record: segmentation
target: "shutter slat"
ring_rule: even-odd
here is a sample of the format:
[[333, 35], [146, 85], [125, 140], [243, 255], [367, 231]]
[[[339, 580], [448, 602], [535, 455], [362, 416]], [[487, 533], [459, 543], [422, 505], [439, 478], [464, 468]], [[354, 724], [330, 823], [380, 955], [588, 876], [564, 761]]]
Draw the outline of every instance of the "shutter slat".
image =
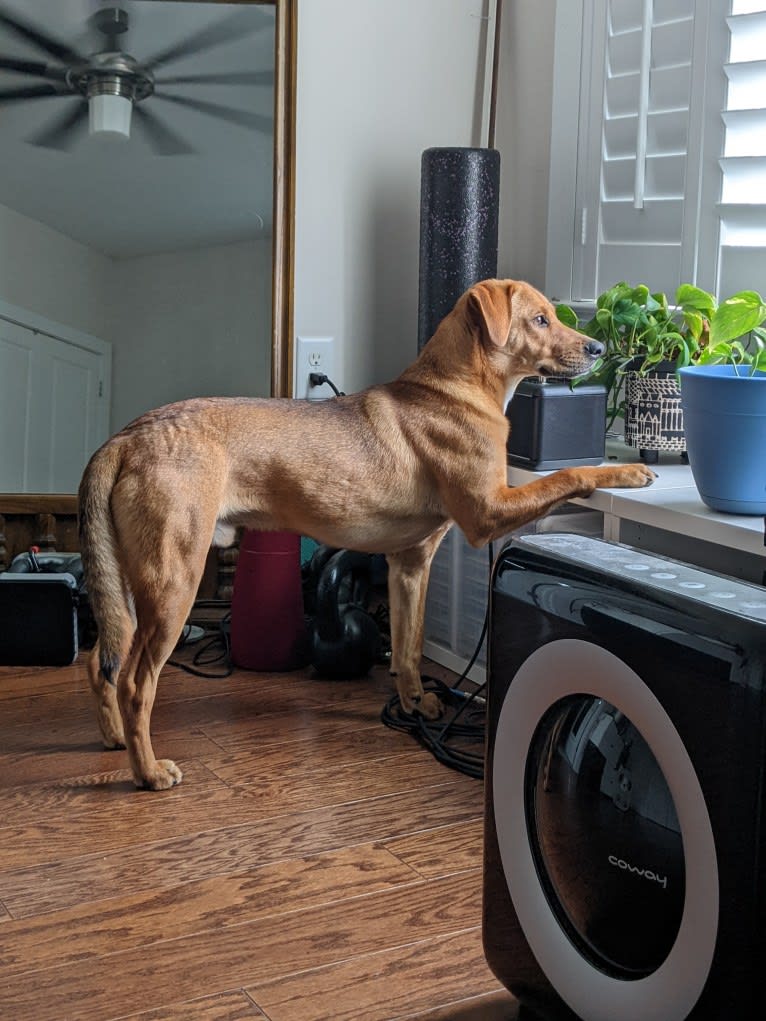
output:
[[602, 243], [648, 245], [653, 244], [678, 245], [678, 239], [683, 222], [683, 198], [657, 199], [647, 200], [640, 216], [636, 215], [631, 196], [626, 199], [618, 201], [605, 200], [602, 204]]
[[[657, 156], [647, 156], [646, 161], [645, 199], [683, 198], [686, 158], [685, 154], [675, 155], [663, 155]], [[603, 201], [616, 200], [632, 200], [634, 196], [634, 178], [635, 156], [625, 158], [605, 161], [603, 167]]]
[[731, 111], [725, 111], [723, 115], [726, 131], [725, 153], [727, 158], [748, 157], [761, 157], [766, 156], [766, 108]]
[[722, 229], [721, 242], [722, 246], [751, 248], [764, 246], [764, 239], [766, 239], [766, 204], [754, 202], [750, 203], [718, 203], [717, 210], [722, 221]]
[[719, 160], [723, 175], [721, 200], [723, 204], [761, 204], [765, 199], [766, 171], [766, 157], [754, 157], [724, 157]]
[[[682, 156], [686, 154], [688, 133], [688, 110], [682, 109], [673, 111], [650, 113], [648, 119], [647, 142], [649, 156], [669, 155], [674, 156]], [[606, 159], [636, 158], [637, 115], [629, 115], [624, 117], [608, 119], [604, 124], [604, 143]]]
[[729, 59], [731, 63], [747, 62], [761, 59], [763, 54], [766, 50], [766, 9], [757, 13], [751, 13], [731, 16], [726, 19], [731, 35], [731, 45]]
[[719, 160], [722, 175], [721, 200], [717, 207], [720, 224], [719, 253], [719, 274], [721, 293], [744, 288], [764, 289], [766, 273], [766, 61], [761, 58], [766, 49], [766, 3], [753, 0], [734, 0], [733, 14], [725, 20], [730, 32], [729, 61], [723, 66], [728, 82], [726, 100], [721, 114], [725, 127], [724, 157]]
[[728, 87], [727, 108], [731, 110], [746, 109], [761, 105], [756, 97], [766, 97], [766, 60], [758, 60], [733, 64], [729, 63], [724, 65], [724, 71], [728, 80]]

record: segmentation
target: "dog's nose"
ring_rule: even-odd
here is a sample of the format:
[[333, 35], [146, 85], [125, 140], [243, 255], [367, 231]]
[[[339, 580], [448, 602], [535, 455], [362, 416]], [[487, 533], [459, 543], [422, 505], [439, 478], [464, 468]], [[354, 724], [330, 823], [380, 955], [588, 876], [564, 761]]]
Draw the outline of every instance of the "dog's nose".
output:
[[585, 353], [592, 357], [597, 358], [603, 355], [605, 350], [605, 345], [599, 341], [591, 339], [585, 344], [584, 349]]

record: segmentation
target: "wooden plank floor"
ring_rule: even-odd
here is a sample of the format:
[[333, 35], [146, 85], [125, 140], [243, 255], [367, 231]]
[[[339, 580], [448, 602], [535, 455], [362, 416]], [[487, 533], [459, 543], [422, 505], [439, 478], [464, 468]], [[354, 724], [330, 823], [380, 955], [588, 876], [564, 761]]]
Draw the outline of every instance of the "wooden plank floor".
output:
[[156, 754], [177, 759], [185, 775], [182, 785], [165, 793], [138, 792], [129, 780], [125, 753], [102, 750], [82, 664], [66, 669], [0, 668], [0, 1020], [5, 1021], [360, 1021], [516, 1021], [518, 1007], [490, 973], [481, 949], [482, 783], [438, 764], [411, 736], [383, 727], [378, 718], [392, 683], [382, 668], [360, 682], [318, 682], [306, 670], [277, 676], [238, 671], [224, 680], [199, 679], [171, 666], [162, 673], [153, 721]]

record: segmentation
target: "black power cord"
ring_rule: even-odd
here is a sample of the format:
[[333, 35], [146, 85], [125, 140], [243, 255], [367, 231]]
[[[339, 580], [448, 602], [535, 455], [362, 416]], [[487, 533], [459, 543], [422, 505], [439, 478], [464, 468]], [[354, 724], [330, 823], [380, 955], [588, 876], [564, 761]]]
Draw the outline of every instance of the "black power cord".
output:
[[331, 379], [326, 374], [318, 372], [313, 372], [309, 374], [309, 383], [312, 388], [326, 384], [332, 389], [336, 396], [347, 396], [344, 392], [340, 391]]
[[[489, 602], [488, 598], [482, 629], [471, 658], [458, 679], [452, 686], [426, 675], [422, 677], [424, 690], [436, 693], [445, 707], [446, 718], [430, 721], [417, 714], [406, 713], [403, 709], [398, 695], [394, 695], [383, 708], [380, 719], [387, 726], [410, 733], [440, 761], [449, 767], [476, 778], [483, 778], [486, 722], [486, 682], [471, 692], [460, 687], [475, 663], [487, 634], [489, 617]], [[489, 543], [488, 550], [490, 574], [494, 560], [493, 544]]]
[[[229, 625], [231, 613], [227, 613], [220, 621], [218, 631], [196, 650], [191, 664], [176, 660], [168, 659], [168, 665], [175, 667], [195, 676], [210, 679], [222, 679], [231, 675], [234, 669], [231, 657], [231, 649]], [[201, 666], [212, 666], [219, 663], [223, 664], [223, 671], [214, 673], [202, 670]], [[186, 641], [183, 637], [176, 648], [182, 648]]]

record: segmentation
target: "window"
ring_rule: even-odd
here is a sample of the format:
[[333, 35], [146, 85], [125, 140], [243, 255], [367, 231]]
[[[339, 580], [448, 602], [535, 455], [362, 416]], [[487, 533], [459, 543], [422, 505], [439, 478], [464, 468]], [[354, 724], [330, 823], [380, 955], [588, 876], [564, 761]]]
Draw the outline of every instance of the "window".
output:
[[546, 291], [554, 298], [590, 302], [604, 289], [623, 279], [672, 294], [680, 282], [693, 282], [724, 295], [742, 288], [766, 290], [766, 58], [766, 0], [569, 0], [558, 3]]
[[721, 186], [718, 213], [720, 220], [720, 239], [718, 265], [718, 287], [722, 296], [744, 287], [766, 292], [766, 2], [762, 0], [733, 0], [731, 16], [727, 18], [729, 37], [728, 59], [724, 67], [727, 83], [722, 115], [725, 128], [723, 156], [720, 160]]

